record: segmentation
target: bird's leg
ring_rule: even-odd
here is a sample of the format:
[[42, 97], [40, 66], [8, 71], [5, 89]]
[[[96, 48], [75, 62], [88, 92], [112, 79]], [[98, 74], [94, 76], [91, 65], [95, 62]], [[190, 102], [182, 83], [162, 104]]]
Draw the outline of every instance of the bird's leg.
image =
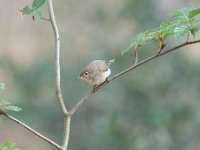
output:
[[110, 83], [111, 82], [107, 77], [106, 80], [100, 84], [96, 85], [93, 86], [93, 92], [96, 92], [100, 86], [101, 87], [104, 83]]
[[96, 92], [97, 90], [97, 86], [99, 85], [94, 85], [93, 88], [93, 92]]
[[111, 82], [107, 77], [106, 80], [103, 82], [107, 83], [110, 83]]

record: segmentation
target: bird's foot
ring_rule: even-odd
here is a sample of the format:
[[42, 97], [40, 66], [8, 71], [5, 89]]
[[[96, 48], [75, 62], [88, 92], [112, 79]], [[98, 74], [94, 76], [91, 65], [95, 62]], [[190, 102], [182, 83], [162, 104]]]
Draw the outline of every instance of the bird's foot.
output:
[[107, 77], [106, 80], [103, 82], [107, 83], [110, 83], [111, 82]]
[[93, 92], [97, 92], [98, 89], [97, 88], [98, 85], [94, 85], [93, 88]]

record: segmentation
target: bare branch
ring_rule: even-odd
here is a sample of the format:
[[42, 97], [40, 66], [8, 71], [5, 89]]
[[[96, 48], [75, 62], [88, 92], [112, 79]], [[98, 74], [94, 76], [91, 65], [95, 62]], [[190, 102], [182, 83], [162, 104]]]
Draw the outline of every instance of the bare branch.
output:
[[64, 122], [65, 120], [65, 124], [64, 131], [65, 129], [64, 133], [63, 146], [63, 150], [67, 150], [69, 141], [70, 128], [71, 124], [70, 126], [71, 122], [71, 116], [67, 115], [66, 114], [64, 120], [65, 118]]
[[19, 125], [25, 128], [32, 133], [45, 141], [52, 145], [59, 150], [63, 149], [61, 147], [61, 146], [56, 143], [40, 133], [30, 127], [24, 123], [13, 117], [14, 116], [9, 115], [6, 113], [2, 111], [0, 111], [0, 114], [4, 115], [4, 116], [13, 121]]
[[98, 89], [95, 91], [93, 89], [92, 91], [88, 93], [76, 103], [68, 113], [68, 116], [72, 116], [78, 109], [78, 108], [84, 104], [88, 99], [89, 101], [89, 98], [100, 88], [96, 88]]
[[61, 107], [64, 114], [67, 114], [67, 110], [62, 96], [61, 87], [60, 78], [61, 80], [60, 73], [60, 39], [58, 29], [55, 18], [54, 13], [52, 2], [52, 0], [48, 0], [47, 3], [48, 1], [48, 7], [50, 19], [53, 29], [55, 38], [56, 52], [56, 94]]
[[[149, 57], [146, 59], [138, 63], [133, 65], [126, 69], [120, 72], [112, 77], [107, 81], [103, 83], [98, 86], [97, 85], [97, 90], [101, 89], [101, 88], [107, 84], [111, 83], [112, 80], [114, 80], [127, 73], [144, 64], [159, 57], [168, 53], [174, 51], [178, 49], [186, 46], [191, 44], [200, 43], [200, 40], [193, 40], [195, 41], [186, 42], [174, 47], [163, 52], [159, 54], [159, 53], [153, 56]], [[87, 102], [89, 98], [93, 96], [97, 91], [93, 92], [95, 91], [91, 91], [88, 93], [75, 104], [68, 113], [69, 116], [72, 116], [83, 104]]]
[[64, 103], [64, 102], [61, 90], [61, 86], [60, 79], [61, 81], [60, 70], [60, 40], [59, 33], [55, 18], [54, 13], [52, 2], [52, 0], [48, 0], [48, 6], [50, 19], [53, 29], [55, 38], [56, 52], [56, 94], [61, 107], [64, 114], [65, 115], [64, 119], [64, 135], [62, 147], [62, 150], [67, 150], [68, 146], [70, 130], [71, 116], [68, 116], [67, 114], [68, 112]]

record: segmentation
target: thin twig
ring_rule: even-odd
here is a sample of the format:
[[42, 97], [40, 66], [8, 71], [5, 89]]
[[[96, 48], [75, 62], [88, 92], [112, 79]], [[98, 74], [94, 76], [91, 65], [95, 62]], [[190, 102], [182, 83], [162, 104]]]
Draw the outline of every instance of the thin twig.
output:
[[[98, 92], [93, 90], [88, 93], [76, 103], [68, 113], [68, 116], [72, 116], [78, 109], [78, 108], [84, 104], [95, 92]], [[97, 90], [99, 89], [98, 87]]]
[[135, 61], [134, 59], [134, 64], [135, 66], [138, 62], [138, 49], [139, 45], [136, 45], [134, 48], [134, 55]]
[[48, 1], [48, 7], [50, 19], [53, 29], [55, 38], [56, 52], [56, 93], [57, 97], [62, 109], [62, 110], [65, 115], [67, 112], [66, 106], [65, 106], [61, 91], [61, 86], [60, 79], [61, 81], [60, 72], [60, 39], [58, 29], [55, 18], [54, 13], [52, 2], [52, 0], [48, 0], [47, 3]]
[[65, 115], [64, 119], [64, 135], [62, 147], [62, 150], [67, 150], [68, 146], [70, 130], [71, 116], [68, 116], [68, 112], [64, 103], [64, 102], [61, 90], [61, 86], [60, 79], [61, 81], [60, 70], [60, 40], [59, 33], [55, 18], [52, 2], [52, 0], [48, 0], [48, 6], [50, 19], [53, 29], [55, 38], [56, 52], [56, 94], [61, 107], [64, 114]]
[[[176, 50], [185, 46], [196, 43], [200, 43], [200, 40], [196, 40], [194, 41], [186, 42], [174, 47], [163, 52], [159, 54], [157, 54], [153, 56], [151, 56], [144, 60], [140, 62], [135, 65], [130, 66], [129, 68], [125, 69], [122, 71], [118, 73], [109, 79], [108, 78], [108, 82], [105, 82], [96, 88], [99, 90], [100, 89], [107, 84], [111, 83], [111, 81], [116, 79], [125, 74], [144, 64], [152, 60], [156, 59], [156, 58], [164, 55], [168, 53]], [[90, 97], [91, 97], [96, 93], [93, 91], [91, 91], [88, 93], [75, 104], [68, 113], [68, 115], [72, 116], [82, 105], [88, 101]]]
[[47, 21], [51, 21], [51, 20], [47, 18], [41, 17], [40, 19]]
[[59, 150], [63, 149], [61, 147], [61, 146], [56, 143], [40, 133], [30, 127], [24, 123], [13, 117], [14, 116], [9, 115], [6, 113], [2, 111], [1, 110], [1, 114], [8, 118], [9, 119], [13, 121], [21, 126], [25, 128], [32, 133], [45, 141], [52, 145]]

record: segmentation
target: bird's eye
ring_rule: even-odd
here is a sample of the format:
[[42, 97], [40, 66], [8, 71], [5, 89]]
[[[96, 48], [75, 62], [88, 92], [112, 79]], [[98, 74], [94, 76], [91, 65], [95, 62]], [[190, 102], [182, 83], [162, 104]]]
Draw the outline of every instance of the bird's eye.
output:
[[88, 72], [85, 72], [84, 75], [87, 76], [88, 74]]

